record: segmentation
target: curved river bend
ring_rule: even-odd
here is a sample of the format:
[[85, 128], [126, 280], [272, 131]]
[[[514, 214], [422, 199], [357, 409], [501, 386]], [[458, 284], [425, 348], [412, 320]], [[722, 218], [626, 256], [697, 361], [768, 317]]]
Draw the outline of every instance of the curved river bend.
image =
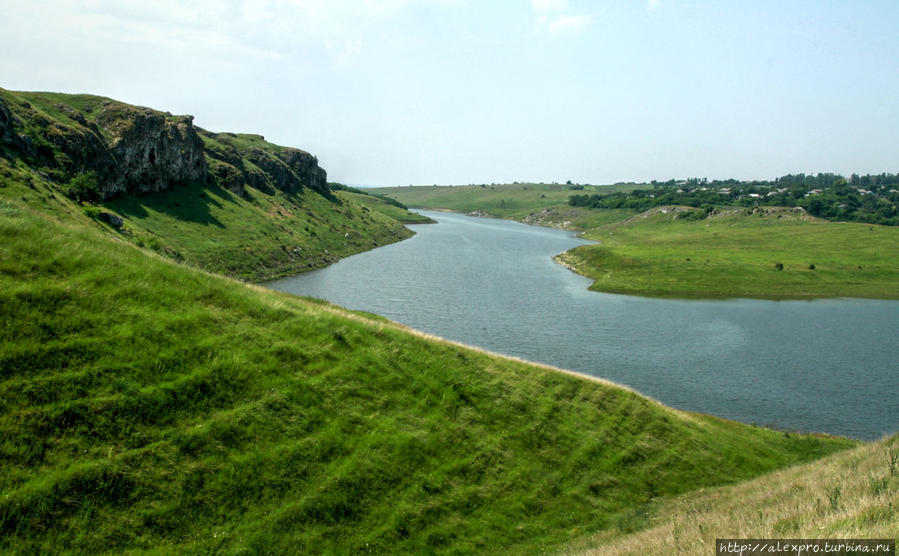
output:
[[552, 262], [551, 256], [585, 242], [568, 232], [498, 220], [422, 211], [440, 223], [413, 226], [417, 234], [411, 239], [344, 259], [330, 267], [270, 283], [268, 287], [298, 295], [318, 297], [349, 308], [372, 312], [429, 333], [501, 353], [558, 366], [625, 384], [670, 406], [783, 429], [822, 432], [872, 440], [899, 429], [899, 301], [844, 299], [803, 301], [727, 300], [665, 300], [589, 292], [590, 281]]

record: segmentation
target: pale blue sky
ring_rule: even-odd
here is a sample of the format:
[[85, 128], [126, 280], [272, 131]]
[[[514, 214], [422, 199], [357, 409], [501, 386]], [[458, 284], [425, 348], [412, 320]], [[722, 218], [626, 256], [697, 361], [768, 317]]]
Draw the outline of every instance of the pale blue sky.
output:
[[303, 148], [318, 156], [330, 179], [355, 184], [388, 185], [500, 182], [521, 180], [602, 183], [688, 177], [772, 178], [788, 172], [899, 172], [899, 3], [895, 0], [814, 1], [546, 0], [265, 0], [227, 1], [0, 0], [0, 88], [94, 93], [177, 113], [193, 113], [197, 125], [215, 131], [259, 132], [276, 143]]

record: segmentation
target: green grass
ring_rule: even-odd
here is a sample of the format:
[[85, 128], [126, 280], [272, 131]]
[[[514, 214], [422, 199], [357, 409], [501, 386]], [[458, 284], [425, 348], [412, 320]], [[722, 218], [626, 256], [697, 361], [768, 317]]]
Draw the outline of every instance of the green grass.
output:
[[[29, 169], [0, 160], [0, 173], [11, 173], [11, 178], [0, 178], [0, 186], [6, 185], [6, 194], [26, 198], [44, 209], [65, 218], [73, 217], [74, 213], [96, 217], [103, 210], [123, 217], [124, 227], [116, 230], [96, 219], [96, 226], [110, 236], [148, 248], [175, 260], [210, 271], [249, 281], [263, 281], [328, 265], [343, 257], [410, 237], [413, 233], [388, 215], [389, 211], [371, 210], [349, 198], [328, 199], [306, 188], [292, 194], [276, 191], [267, 194], [247, 186], [245, 197], [240, 197], [213, 185], [191, 183], [178, 185], [169, 190], [149, 195], [120, 197], [95, 205], [76, 205], [67, 201], [57, 187]], [[30, 187], [22, 184], [29, 179]]]
[[[201, 553], [499, 552], [534, 553], [612, 527], [654, 499], [741, 480], [854, 445], [850, 441], [777, 432], [667, 408], [632, 391], [423, 337], [388, 321], [240, 283], [176, 263], [119, 238], [83, 214], [85, 210], [38, 184], [33, 190], [6, 176], [0, 188], [0, 553], [108, 552]], [[156, 210], [148, 198], [136, 199], [128, 225], [141, 218], [160, 227], [156, 237], [179, 237], [177, 215]], [[227, 226], [196, 222], [211, 236], [234, 233], [221, 208], [237, 202], [213, 190], [205, 200], [212, 217]]]
[[[899, 434], [835, 454], [818, 461], [777, 471], [736, 485], [708, 489], [658, 501], [629, 516], [622, 526], [607, 530], [571, 544], [561, 552], [568, 554], [607, 554], [645, 556], [680, 554], [707, 554], [717, 538], [896, 539], [899, 535], [899, 475], [890, 471], [889, 453], [899, 453]], [[636, 532], [627, 530], [636, 524], [640, 530]]]
[[14, 105], [26, 102], [30, 104], [51, 120], [57, 120], [71, 124], [79, 123], [71, 119], [69, 113], [60, 108], [60, 105], [72, 108], [77, 111], [89, 115], [99, 108], [103, 102], [122, 104], [102, 96], [80, 94], [74, 95], [61, 93], [12, 91], [0, 90], [0, 94], [9, 104]]
[[378, 212], [404, 224], [413, 224], [434, 223], [432, 219], [394, 205], [388, 203], [372, 195], [361, 194], [350, 191], [340, 191], [336, 194], [342, 198], [352, 201], [370, 210]]
[[[389, 196], [410, 207], [428, 209], [439, 209], [465, 213], [479, 212], [483, 215], [518, 220], [523, 220], [529, 215], [543, 209], [552, 208], [558, 211], [566, 211], [570, 209], [567, 204], [570, 196], [579, 193], [611, 192], [632, 189], [637, 186], [585, 186], [585, 190], [573, 190], [571, 186], [558, 184], [499, 184], [501, 185], [439, 186], [425, 186], [378, 188], [373, 191]], [[588, 227], [597, 216], [586, 211], [577, 211], [577, 215], [567, 220], [587, 219], [580, 223]]]
[[[236, 133], [219, 134], [224, 135], [227, 139], [228, 143], [241, 150], [253, 148], [264, 150], [271, 150], [280, 151], [285, 149], [285, 147], [265, 141], [264, 136], [258, 134]], [[205, 134], [200, 134], [205, 144], [213, 143], [217, 143], [220, 147], [225, 146], [221, 141], [217, 141], [216, 139]]]
[[[32, 122], [24, 119], [25, 133], [34, 139], [46, 133], [59, 133], [59, 128], [64, 127], [89, 132], [85, 125], [74, 116], [77, 112], [87, 123], [96, 123], [99, 114], [103, 113], [109, 127], [127, 126], [135, 114], [144, 112], [147, 108], [134, 106], [101, 96], [82, 94], [70, 94], [46, 92], [35, 92], [11, 91], [0, 89], [0, 97], [13, 109], [26, 103], [32, 107], [42, 121]], [[112, 138], [104, 125], [91, 128], [108, 140]], [[178, 118], [169, 114], [165, 115], [170, 119]]]
[[598, 228], [585, 235], [601, 244], [581, 246], [560, 256], [559, 260], [595, 281], [591, 288], [600, 291], [641, 295], [687, 297], [744, 297], [777, 298], [846, 297], [899, 298], [899, 228], [853, 223], [834, 223], [796, 216], [786, 209], [767, 215], [748, 215], [741, 211], [701, 220], [684, 219], [683, 214], [655, 209], [635, 219]]
[[141, 197], [129, 196], [105, 202], [104, 207], [125, 217], [124, 235], [171, 257], [211, 271], [252, 281], [260, 281], [325, 266], [345, 256], [410, 237], [411, 232], [382, 212], [370, 210], [351, 199], [327, 199], [313, 190], [303, 189], [295, 193], [285, 193], [277, 190], [267, 193], [248, 187], [243, 198], [217, 187], [197, 184], [185, 184], [166, 191]]
[[570, 230], [588, 230], [609, 224], [616, 223], [634, 215], [636, 213], [628, 209], [593, 209], [578, 207], [573, 207], [566, 204], [553, 207], [549, 207], [528, 215], [522, 219], [516, 219], [528, 224], [553, 227]]

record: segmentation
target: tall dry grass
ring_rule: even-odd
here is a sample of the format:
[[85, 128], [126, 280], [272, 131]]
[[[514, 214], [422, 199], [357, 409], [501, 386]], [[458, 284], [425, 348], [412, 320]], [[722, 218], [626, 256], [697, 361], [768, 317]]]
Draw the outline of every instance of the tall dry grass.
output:
[[813, 463], [794, 466], [733, 486], [702, 490], [659, 503], [648, 509], [646, 520], [649, 526], [640, 532], [624, 535], [619, 531], [607, 531], [568, 548], [567, 554], [626, 555], [713, 554], [715, 538], [899, 538], [899, 448], [899, 434], [889, 438], [833, 455]]

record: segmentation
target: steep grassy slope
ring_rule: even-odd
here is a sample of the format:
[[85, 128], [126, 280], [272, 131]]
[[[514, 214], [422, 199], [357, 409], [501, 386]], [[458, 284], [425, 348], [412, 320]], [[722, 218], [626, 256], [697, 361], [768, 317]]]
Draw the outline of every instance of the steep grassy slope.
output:
[[435, 222], [431, 219], [389, 203], [377, 197], [376, 195], [366, 194], [366, 192], [359, 193], [358, 191], [340, 191], [336, 193], [341, 198], [353, 201], [369, 209], [383, 214], [395, 220], [404, 224], [413, 224], [432, 223]]
[[775, 468], [819, 457], [853, 444], [843, 440], [786, 434], [672, 410], [627, 390], [422, 337], [385, 320], [241, 284], [177, 264], [109, 235], [68, 199], [8, 182], [0, 191], [0, 553], [50, 553], [58, 551], [249, 552], [533, 552], [618, 524], [654, 498], [746, 479]]
[[581, 246], [560, 256], [558, 260], [596, 281], [590, 288], [602, 291], [643, 295], [694, 297], [753, 297], [792, 298], [836, 296], [886, 298], [899, 298], [899, 228], [884, 226], [820, 221], [786, 209], [764, 209], [757, 214], [748, 214], [743, 210], [732, 210], [711, 218], [690, 218], [696, 211], [688, 207], [662, 207], [631, 219], [592, 230], [585, 235], [601, 244]]
[[352, 200], [339, 196], [329, 199], [312, 190], [285, 193], [277, 190], [267, 194], [247, 186], [243, 198], [216, 186], [196, 184], [184, 184], [171, 190], [144, 196], [130, 196], [106, 201], [103, 205], [106, 209], [125, 218], [122, 235], [172, 257], [214, 272], [254, 281], [270, 279], [327, 265], [342, 257], [409, 237], [413, 234], [401, 224], [381, 212], [370, 210]]
[[391, 216], [414, 218], [406, 211], [364, 206], [351, 197], [336, 195], [327, 185], [325, 173], [310, 153], [269, 143], [260, 135], [209, 132], [193, 126], [191, 116], [177, 116], [96, 96], [0, 91], [0, 183], [29, 184], [38, 196], [65, 195], [84, 201], [88, 213], [99, 218], [101, 211], [124, 218], [121, 228], [107, 230], [125, 239], [201, 268], [248, 280], [261, 281], [326, 265], [344, 256], [408, 237], [412, 234]]
[[715, 538], [896, 539], [899, 535], [899, 469], [894, 458], [899, 457], [899, 435], [879, 442], [867, 444], [828, 457], [819, 461], [782, 470], [733, 486], [709, 489], [661, 501], [646, 507], [631, 516], [630, 527], [647, 526], [642, 532], [626, 534], [627, 528], [614, 528], [583, 541], [573, 543], [563, 552], [573, 554], [606, 554], [644, 556], [679, 554], [712, 554]]

